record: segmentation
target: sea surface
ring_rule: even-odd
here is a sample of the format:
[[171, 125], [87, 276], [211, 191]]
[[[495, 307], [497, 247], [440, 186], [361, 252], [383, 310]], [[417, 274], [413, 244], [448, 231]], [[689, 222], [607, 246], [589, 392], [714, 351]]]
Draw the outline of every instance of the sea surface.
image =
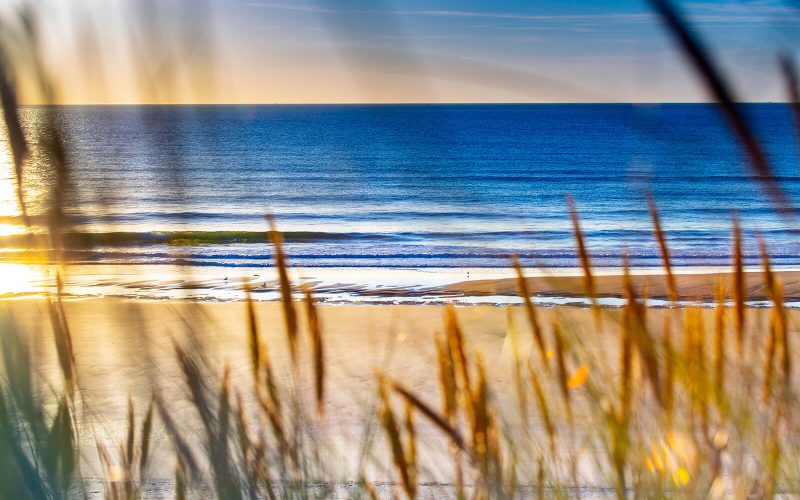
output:
[[[714, 105], [569, 105], [446, 105], [188, 106], [23, 108], [23, 121], [30, 130], [50, 111], [63, 123], [71, 169], [68, 209], [73, 225], [69, 236], [67, 290], [77, 295], [114, 295], [144, 297], [191, 297], [224, 300], [242, 298], [241, 283], [249, 280], [259, 298], [276, 298], [266, 215], [271, 214], [283, 236], [295, 278], [316, 286], [323, 301], [441, 300], [440, 285], [464, 280], [508, 276], [511, 253], [537, 273], [574, 273], [579, 266], [566, 199], [573, 196], [594, 265], [602, 272], [617, 272], [626, 253], [635, 269], [646, 272], [659, 268], [659, 258], [645, 199], [649, 193], [657, 201], [675, 267], [688, 272], [729, 266], [731, 250], [731, 215], [738, 212], [745, 229], [747, 265], [758, 265], [757, 236], [766, 240], [775, 266], [800, 269], [800, 218], [778, 213], [758, 181], [719, 110]], [[800, 161], [791, 110], [785, 105], [760, 104], [742, 106], [769, 158], [770, 165], [791, 202], [800, 207]], [[34, 292], [41, 284], [25, 266], [24, 237], [14, 234], [19, 214], [15, 198], [13, 169], [4, 144], [0, 182], [0, 256], [7, 278], [0, 295]], [[26, 195], [35, 223], [44, 221], [49, 175], [33, 158], [28, 165]]]

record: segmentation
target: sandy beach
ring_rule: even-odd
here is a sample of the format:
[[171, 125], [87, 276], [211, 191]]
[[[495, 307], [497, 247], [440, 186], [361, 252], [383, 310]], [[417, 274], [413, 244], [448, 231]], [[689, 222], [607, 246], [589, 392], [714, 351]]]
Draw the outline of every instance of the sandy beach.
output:
[[[713, 301], [716, 295], [717, 286], [720, 282], [727, 290], [731, 290], [733, 285], [733, 274], [729, 272], [684, 272], [679, 271], [675, 273], [679, 299], [683, 301]], [[554, 275], [545, 277], [527, 277], [529, 289], [539, 296], [585, 297], [585, 281], [583, 276], [563, 276]], [[510, 279], [465, 281], [442, 287], [446, 290], [471, 295], [517, 295], [516, 279]], [[636, 289], [650, 298], [659, 299], [668, 299], [669, 293], [665, 274], [657, 273], [639, 274], [632, 274], [632, 280]], [[620, 275], [602, 274], [594, 277], [596, 290], [599, 297], [622, 297], [624, 293], [623, 282]], [[745, 271], [745, 292], [750, 301], [761, 301], [769, 299], [764, 284], [763, 271]], [[775, 273], [783, 284], [784, 296], [786, 300], [800, 300], [800, 271], [779, 271]]]
[[[64, 303], [73, 339], [80, 392], [92, 417], [80, 433], [88, 475], [101, 476], [95, 456], [95, 435], [111, 449], [124, 439], [128, 395], [137, 408], [144, 408], [154, 392], [165, 400], [188, 437], [201, 431], [182, 381], [183, 377], [175, 358], [174, 344], [195, 343], [204, 352], [215, 381], [227, 366], [230, 370], [231, 387], [243, 394], [245, 404], [252, 407], [258, 403], [247, 396], [252, 387], [245, 302], [210, 302], [103, 299], [72, 299]], [[382, 305], [378, 306], [323, 306], [318, 307], [324, 335], [328, 389], [325, 401], [325, 432], [334, 437], [330, 456], [338, 456], [342, 471], [355, 471], [367, 424], [365, 418], [375, 407], [375, 373], [377, 369], [399, 380], [435, 407], [439, 407], [435, 336], [444, 330], [445, 306]], [[522, 307], [460, 306], [455, 310], [471, 350], [483, 353], [490, 385], [499, 407], [509, 406], [513, 400], [510, 329], [520, 332], [525, 352], [531, 351], [530, 334]], [[557, 320], [587, 354], [604, 363], [612, 372], [590, 374], [598, 378], [614, 376], [619, 336], [620, 309], [605, 308], [599, 329], [590, 308], [565, 306], [538, 309], [546, 331]], [[25, 299], [0, 302], [2, 317], [15, 325], [30, 341], [37, 373], [53, 385], [61, 378], [44, 299]], [[278, 374], [285, 382], [291, 376], [289, 348], [283, 326], [281, 303], [274, 302], [255, 303], [256, 318]], [[156, 429], [156, 465], [153, 469], [154, 482], [171, 477], [173, 455], [164, 428]], [[685, 299], [710, 296], [718, 275], [681, 275], [680, 287]], [[510, 293], [513, 281], [459, 283], [452, 287], [466, 293]], [[542, 293], [557, 293], [557, 285], [578, 294], [581, 279], [563, 278], [554, 283], [531, 278], [531, 286]], [[427, 467], [424, 477], [434, 481], [448, 481], [449, 472], [439, 469], [434, 450], [426, 455], [424, 446], [420, 459]], [[620, 293], [619, 277], [598, 277], [599, 294], [606, 296]], [[659, 276], [635, 277], [637, 288], [647, 282], [653, 296], [665, 293]], [[667, 315], [681, 313], [671, 309], [650, 309], [647, 318], [658, 329]], [[789, 294], [800, 292], [800, 273], [781, 273]], [[441, 442], [439, 431], [422, 422], [419, 441]], [[751, 309], [747, 319], [753, 325], [761, 325], [769, 312], [765, 309]], [[757, 298], [762, 286], [758, 274], [748, 274], [748, 288]], [[378, 480], [391, 481], [391, 474], [374, 465]], [[711, 324], [713, 309], [702, 309], [704, 320]], [[800, 320], [800, 313], [790, 312], [790, 321]], [[533, 425], [533, 432], [544, 435], [541, 425]], [[47, 399], [48, 388], [44, 383], [41, 394]]]

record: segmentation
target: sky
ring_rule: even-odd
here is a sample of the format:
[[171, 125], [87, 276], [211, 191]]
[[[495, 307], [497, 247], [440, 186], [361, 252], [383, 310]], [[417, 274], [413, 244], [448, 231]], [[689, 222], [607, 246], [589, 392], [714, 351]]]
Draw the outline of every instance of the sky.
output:
[[[329, 0], [39, 0], [34, 11], [41, 40], [40, 53], [54, 86], [58, 102], [75, 104], [132, 103], [397, 103], [420, 102], [670, 102], [703, 101], [708, 98], [700, 82], [646, 1], [484, 0], [441, 1]], [[763, 0], [725, 1], [675, 2], [733, 85], [737, 98], [744, 101], [783, 101], [786, 93], [777, 62], [779, 53], [796, 53], [800, 42], [800, 4]], [[0, 0], [0, 14], [10, 20], [20, 0]], [[29, 81], [22, 99], [28, 103], [42, 99]]]

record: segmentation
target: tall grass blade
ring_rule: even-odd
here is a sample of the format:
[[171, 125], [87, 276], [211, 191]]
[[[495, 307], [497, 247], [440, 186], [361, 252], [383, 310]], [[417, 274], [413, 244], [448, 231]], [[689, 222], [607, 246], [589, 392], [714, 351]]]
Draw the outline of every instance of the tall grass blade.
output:
[[23, 173], [23, 167], [29, 151], [19, 116], [19, 107], [15, 87], [10, 75], [10, 69], [0, 53], [0, 104], [3, 110], [4, 121], [12, 156], [17, 186], [17, 198], [26, 226], [30, 226], [24, 194]]
[[141, 430], [141, 438], [139, 462], [139, 479], [140, 483], [144, 483], [146, 477], [148, 472], [150, 453], [151, 438], [153, 426], [153, 422], [155, 402], [155, 395], [151, 397]]
[[648, 331], [644, 305], [639, 301], [630, 273], [627, 254], [623, 263], [623, 277], [626, 301], [625, 307], [626, 323], [634, 345], [644, 365], [646, 376], [653, 390], [653, 394], [659, 403], [663, 407], [663, 395], [661, 387], [660, 371], [655, 343]]
[[770, 321], [768, 329], [768, 335], [766, 339], [763, 381], [763, 402], [768, 402], [772, 395], [772, 389], [774, 370], [774, 360], [778, 346], [779, 339], [782, 334], [778, 331], [781, 326], [779, 319], [777, 316], [776, 301], [778, 297], [777, 284], [773, 275], [766, 245], [763, 239], [759, 237], [759, 244], [762, 262], [765, 287], [773, 303], [773, 306], [770, 312]]
[[733, 260], [734, 276], [733, 294], [735, 318], [736, 344], [737, 354], [741, 360], [744, 355], [745, 310], [746, 293], [745, 288], [744, 265], [741, 228], [738, 216], [733, 215], [733, 241], [734, 245], [733, 252], [734, 256]]
[[413, 479], [407, 459], [407, 455], [403, 445], [397, 420], [392, 409], [388, 394], [387, 383], [383, 375], [377, 374], [379, 388], [380, 402], [380, 420], [388, 439], [395, 467], [400, 475], [401, 481], [401, 485], [409, 498], [414, 498], [416, 494], [416, 485], [413, 481]]
[[325, 373], [325, 364], [321, 325], [317, 309], [312, 296], [310, 287], [306, 286], [304, 288], [306, 314], [308, 323], [308, 333], [310, 337], [311, 353], [314, 370], [315, 397], [318, 413], [321, 417], [324, 413]]
[[452, 423], [455, 417], [457, 401], [455, 372], [453, 358], [446, 338], [442, 336], [437, 336], [436, 341], [438, 367], [439, 369], [439, 380], [440, 392], [442, 399], [442, 410], [445, 417], [446, 421]]
[[579, 256], [583, 272], [586, 291], [591, 301], [595, 319], [595, 325], [599, 328], [601, 318], [594, 277], [592, 271], [590, 258], [585, 243], [577, 211], [572, 197], [568, 195], [567, 200], [568, 208], [572, 222], [574, 237], [578, 248]]
[[445, 329], [447, 336], [449, 348], [452, 354], [456, 375], [456, 391], [467, 392], [472, 386], [471, 381], [470, 368], [464, 343], [463, 334], [458, 324], [454, 307], [448, 306], [445, 312]]
[[786, 211], [793, 211], [789, 200], [784, 194], [772, 172], [762, 148], [752, 131], [747, 120], [739, 108], [731, 90], [712, 60], [703, 44], [691, 31], [686, 22], [669, 0], [650, 0], [651, 4], [670, 30], [702, 79], [711, 96], [717, 101], [738, 139], [748, 155], [756, 179], [762, 182], [778, 207]]
[[800, 146], [800, 82], [798, 82], [798, 75], [796, 65], [793, 56], [788, 53], [783, 53], [780, 58], [780, 63], [786, 87], [786, 93], [787, 99], [791, 107], [794, 120], [798, 146]]
[[410, 401], [406, 400], [405, 407], [405, 422], [406, 442], [405, 446], [406, 452], [406, 459], [409, 469], [410, 482], [415, 486], [415, 491], [418, 483], [417, 460], [417, 441], [414, 417], [414, 406]]
[[726, 297], [726, 291], [723, 283], [720, 279], [717, 284], [716, 299], [716, 304], [714, 318], [714, 369], [715, 393], [720, 401], [723, 397], [725, 388], [725, 369], [726, 355], [725, 351], [726, 343], [726, 307], [725, 303]]
[[174, 482], [175, 486], [175, 496], [176, 500], [186, 500], [189, 498], [188, 493], [188, 477], [186, 467], [179, 454], [175, 469], [175, 478]]
[[560, 392], [561, 392], [569, 420], [572, 421], [573, 416], [570, 393], [568, 385], [568, 371], [566, 365], [564, 340], [560, 325], [554, 320], [552, 326], [553, 336], [555, 343], [555, 353], [557, 372], [557, 379]]
[[198, 462], [195, 458], [190, 445], [184, 438], [177, 425], [169, 413], [163, 401], [160, 397], [156, 397], [155, 401], [160, 419], [163, 423], [167, 433], [174, 445], [182, 474], [181, 476], [185, 481], [186, 475], [186, 467], [193, 476], [199, 476], [200, 472], [200, 468]]
[[647, 200], [651, 219], [666, 275], [668, 293], [670, 301], [674, 303], [678, 300], [678, 292], [675, 277], [672, 268], [670, 254], [665, 235], [662, 228], [661, 223], [656, 204], [652, 197], [648, 196]]
[[62, 296], [63, 283], [61, 278], [60, 271], [56, 273], [57, 292], [56, 299], [50, 301], [49, 305], [51, 322], [53, 329], [55, 343], [60, 367], [64, 376], [66, 386], [69, 394], [72, 395], [76, 382], [75, 357], [73, 347], [72, 336], [63, 305]]
[[282, 245], [283, 238], [281, 234], [277, 229], [273, 218], [268, 215], [268, 220], [270, 231], [270, 237], [274, 247], [274, 258], [275, 264], [279, 277], [281, 300], [284, 316], [286, 331], [288, 337], [292, 360], [296, 366], [297, 360], [297, 348], [298, 326], [296, 313], [293, 302], [292, 293], [292, 286], [288, 274], [288, 267]]
[[531, 295], [527, 281], [524, 276], [523, 269], [518, 259], [515, 255], [512, 259], [512, 263], [516, 272], [517, 278], [517, 285], [518, 291], [522, 299], [535, 344], [539, 353], [542, 365], [545, 369], [549, 369], [547, 354], [547, 346], [545, 342], [544, 335], [534, 307], [531, 300]]
[[460, 449], [465, 450], [465, 442], [459, 431], [448, 422], [446, 418], [440, 415], [428, 405], [421, 400], [408, 389], [398, 382], [388, 379], [384, 380], [393, 390], [399, 394], [410, 404], [415, 408], [432, 423], [448, 436], [455, 445]]
[[257, 388], [260, 386], [261, 379], [260, 372], [262, 365], [262, 348], [254, 304], [249, 286], [245, 285], [245, 299], [248, 335], [250, 358], [254, 381]]
[[129, 395], [128, 402], [128, 432], [125, 449], [125, 464], [129, 471], [133, 463], [134, 455], [135, 431], [136, 426], [135, 411], [132, 398]]

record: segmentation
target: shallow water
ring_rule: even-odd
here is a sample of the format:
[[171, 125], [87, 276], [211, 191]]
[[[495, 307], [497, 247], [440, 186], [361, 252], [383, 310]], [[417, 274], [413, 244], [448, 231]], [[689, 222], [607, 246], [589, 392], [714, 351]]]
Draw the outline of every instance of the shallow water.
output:
[[[225, 282], [257, 274], [272, 263], [264, 214], [273, 213], [284, 235], [291, 264], [303, 269], [308, 279], [344, 297], [366, 297], [361, 291], [378, 286], [425, 287], [425, 272], [460, 280], [507, 270], [512, 252], [528, 267], [569, 270], [579, 267], [565, 200], [567, 194], [574, 196], [595, 266], [618, 267], [623, 252], [630, 254], [633, 267], [652, 269], [660, 264], [644, 197], [651, 192], [658, 203], [676, 267], [720, 267], [730, 263], [730, 214], [737, 210], [745, 227], [747, 264], [758, 264], [756, 233], [767, 239], [776, 266], [800, 266], [797, 220], [777, 215], [756, 181], [752, 180], [743, 155], [713, 105], [407, 105], [399, 106], [73, 107], [56, 109], [68, 133], [75, 196], [69, 208], [75, 223], [66, 256], [73, 264], [98, 268], [77, 273], [99, 275], [94, 281], [72, 280], [75, 294], [107, 294], [109, 283], [136, 290], [136, 296], [179, 296], [172, 272], [201, 276], [193, 281], [197, 297], [225, 300], [242, 295]], [[797, 152], [790, 113], [785, 105], [744, 106], [790, 199], [800, 201]], [[44, 214], [47, 178], [32, 161], [27, 194], [32, 213]], [[1, 234], [14, 232], [16, 209], [13, 189], [0, 189]], [[18, 263], [24, 259], [19, 235], [0, 236], [0, 262]], [[24, 108], [25, 122], [31, 127], [42, 114], [42, 108]], [[2, 173], [9, 185], [14, 177], [7, 160]]]

